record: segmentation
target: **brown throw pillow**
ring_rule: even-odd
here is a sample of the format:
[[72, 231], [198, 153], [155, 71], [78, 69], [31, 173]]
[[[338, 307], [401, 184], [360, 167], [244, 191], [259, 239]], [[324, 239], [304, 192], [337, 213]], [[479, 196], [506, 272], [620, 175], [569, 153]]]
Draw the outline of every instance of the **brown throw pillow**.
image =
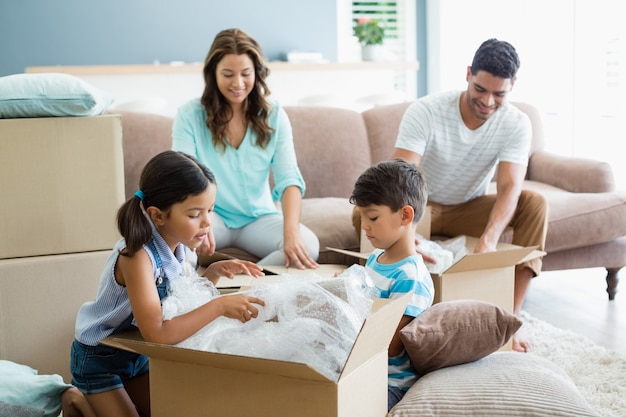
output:
[[522, 322], [511, 313], [493, 304], [476, 300], [455, 300], [435, 304], [413, 320], [401, 330], [400, 336], [416, 372], [420, 375], [445, 367], [471, 362], [480, 359], [501, 348], [521, 326]]

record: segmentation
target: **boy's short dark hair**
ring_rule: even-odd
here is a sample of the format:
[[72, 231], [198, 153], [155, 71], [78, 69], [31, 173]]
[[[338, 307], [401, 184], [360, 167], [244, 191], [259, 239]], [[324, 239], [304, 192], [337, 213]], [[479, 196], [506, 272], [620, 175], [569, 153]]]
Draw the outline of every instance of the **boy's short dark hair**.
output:
[[399, 158], [381, 162], [369, 168], [359, 176], [356, 182], [349, 202], [359, 207], [365, 207], [371, 205], [381, 205], [389, 207], [394, 213], [406, 205], [412, 206], [415, 214], [414, 223], [418, 222], [423, 216], [427, 200], [427, 191], [425, 181], [419, 169], [413, 164]]
[[471, 67], [471, 71], [472, 75], [476, 75], [479, 71], [484, 70], [495, 76], [507, 79], [515, 79], [518, 70], [520, 66], [520, 59], [515, 49], [510, 43], [493, 38], [491, 38], [482, 43], [475, 53]]

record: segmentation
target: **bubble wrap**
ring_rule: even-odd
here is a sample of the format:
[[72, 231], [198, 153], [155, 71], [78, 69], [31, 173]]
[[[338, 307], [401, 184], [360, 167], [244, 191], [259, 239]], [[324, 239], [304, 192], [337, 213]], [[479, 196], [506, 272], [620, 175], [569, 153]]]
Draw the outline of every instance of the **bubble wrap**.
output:
[[460, 236], [456, 238], [444, 241], [431, 241], [416, 233], [419, 243], [416, 248], [425, 254], [435, 259], [436, 263], [426, 262], [427, 269], [431, 273], [438, 274], [444, 271], [467, 253], [464, 236]]
[[[356, 265], [345, 271], [336, 278], [326, 279], [318, 277], [307, 278], [287, 276], [279, 283], [259, 284], [242, 293], [260, 298], [265, 301], [265, 307], [259, 306], [259, 316], [245, 323], [222, 316], [210, 323], [198, 332], [176, 346], [212, 352], [302, 363], [306, 364], [332, 380], [337, 381], [364, 320], [371, 312], [372, 301], [370, 297], [377, 293], [367, 276], [363, 267]], [[170, 293], [163, 303], [163, 318], [168, 319], [183, 314], [218, 296], [214, 287], [204, 279], [196, 277], [186, 277], [174, 281], [175, 285], [170, 285]]]

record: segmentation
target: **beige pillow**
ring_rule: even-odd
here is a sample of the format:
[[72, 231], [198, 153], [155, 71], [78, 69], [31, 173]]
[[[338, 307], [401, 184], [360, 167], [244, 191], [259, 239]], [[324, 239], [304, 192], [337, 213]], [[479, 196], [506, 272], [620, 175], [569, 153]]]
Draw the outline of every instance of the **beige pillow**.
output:
[[486, 356], [502, 347], [521, 326], [522, 322], [512, 314], [493, 304], [476, 300], [456, 300], [435, 304], [413, 320], [401, 330], [400, 336], [415, 369], [419, 376], [444, 367], [461, 364], [477, 360]]
[[401, 401], [389, 412], [388, 417], [476, 416], [485, 417], [569, 417], [578, 416], [601, 417], [582, 396], [567, 374], [560, 367], [544, 358], [535, 356], [531, 353], [507, 352], [496, 352], [480, 360], [474, 362], [438, 370], [421, 377], [409, 390]]

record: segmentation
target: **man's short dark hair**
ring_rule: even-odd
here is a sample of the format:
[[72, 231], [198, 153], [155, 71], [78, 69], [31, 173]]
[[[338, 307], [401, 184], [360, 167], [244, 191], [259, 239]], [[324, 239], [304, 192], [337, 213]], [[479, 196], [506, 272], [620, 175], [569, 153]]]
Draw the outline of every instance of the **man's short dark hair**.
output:
[[471, 68], [472, 75], [476, 75], [481, 70], [486, 71], [495, 76], [514, 80], [520, 65], [519, 57], [514, 47], [508, 42], [492, 38], [482, 43], [476, 52], [474, 56]]

